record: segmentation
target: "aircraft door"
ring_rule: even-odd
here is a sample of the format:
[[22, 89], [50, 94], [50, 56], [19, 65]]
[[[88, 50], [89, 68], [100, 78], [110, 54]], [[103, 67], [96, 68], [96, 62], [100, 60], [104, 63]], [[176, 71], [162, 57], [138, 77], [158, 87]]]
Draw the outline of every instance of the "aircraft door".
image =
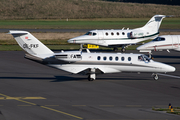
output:
[[98, 42], [99, 44], [103, 44], [104, 42], [104, 37], [103, 32], [99, 31], [101, 32], [98, 32], [98, 40], [99, 38]]
[[179, 46], [179, 40], [178, 36], [171, 36], [172, 40], [172, 47], [173, 49], [177, 49]]

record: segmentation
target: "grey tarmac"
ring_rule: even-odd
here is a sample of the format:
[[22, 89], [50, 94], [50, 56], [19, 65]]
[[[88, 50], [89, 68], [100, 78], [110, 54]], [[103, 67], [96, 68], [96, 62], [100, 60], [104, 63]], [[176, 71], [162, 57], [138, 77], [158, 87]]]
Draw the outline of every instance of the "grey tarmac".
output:
[[[154, 81], [150, 73], [128, 73], [106, 74], [97, 76], [97, 80], [91, 82], [87, 80], [87, 76], [75, 75], [59, 70], [42, 65], [33, 61], [28, 60], [24, 58], [24, 51], [0, 51], [1, 58], [0, 59], [0, 120], [81, 120], [79, 119], [88, 120], [179, 120], [180, 116], [166, 113], [164, 112], [156, 112], [152, 110], [152, 107], [159, 108], [168, 108], [168, 104], [171, 103], [175, 107], [180, 107], [180, 81], [179, 77], [171, 77], [160, 75], [158, 81]], [[167, 51], [153, 53], [154, 60], [166, 63], [176, 67], [176, 71], [173, 73], [168, 73], [168, 75], [175, 76], [180, 76], [180, 52], [172, 51], [169, 54]], [[138, 53], [138, 51], [128, 51], [126, 52]]]

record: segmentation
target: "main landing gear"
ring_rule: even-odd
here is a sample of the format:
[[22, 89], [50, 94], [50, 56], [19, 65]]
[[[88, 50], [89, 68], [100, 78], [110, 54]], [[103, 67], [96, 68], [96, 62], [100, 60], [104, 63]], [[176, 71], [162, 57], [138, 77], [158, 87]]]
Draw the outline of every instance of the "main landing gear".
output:
[[157, 74], [153, 73], [152, 75], [153, 79], [157, 81], [159, 78]]
[[94, 68], [90, 68], [89, 71], [88, 80], [90, 81], [94, 81], [96, 78], [96, 74], [95, 73], [96, 69]]
[[[121, 52], [125, 52], [126, 51], [125, 47], [122, 47]], [[113, 47], [113, 51], [118, 51], [118, 48], [116, 46], [114, 49]]]

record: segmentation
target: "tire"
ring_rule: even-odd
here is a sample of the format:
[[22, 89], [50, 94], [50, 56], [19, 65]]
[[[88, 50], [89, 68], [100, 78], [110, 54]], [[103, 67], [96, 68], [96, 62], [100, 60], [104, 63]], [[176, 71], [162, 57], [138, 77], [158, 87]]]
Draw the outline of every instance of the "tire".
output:
[[153, 78], [153, 79], [157, 81], [159, 79], [158, 75], [154, 75]]
[[121, 51], [124, 52], [127, 50], [124, 48], [122, 48]]
[[94, 81], [94, 79], [89, 77], [91, 76], [89, 74], [88, 79], [88, 81]]

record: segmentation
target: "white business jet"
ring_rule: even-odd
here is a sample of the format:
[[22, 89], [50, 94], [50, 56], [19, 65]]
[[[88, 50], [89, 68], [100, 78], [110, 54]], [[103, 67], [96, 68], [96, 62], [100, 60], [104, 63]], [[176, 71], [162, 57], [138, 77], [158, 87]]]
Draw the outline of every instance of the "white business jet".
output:
[[167, 50], [169, 53], [170, 51], [168, 50], [173, 50], [171, 49], [178, 51], [180, 51], [180, 35], [163, 35], [161, 36], [160, 36], [156, 38], [150, 42], [146, 43], [145, 44], [138, 47], [137, 46], [137, 50], [139, 50], [141, 52], [149, 52], [147, 53], [152, 54], [151, 52], [154, 50], [154, 51], [158, 51]]
[[142, 54], [132, 54], [110, 53], [94, 53], [78, 51], [68, 51], [66, 52], [62, 51], [59, 53], [55, 53], [48, 48], [31, 34], [29, 32], [25, 31], [15, 31], [13, 30], [8, 33], [12, 35], [14, 35], [13, 36], [21, 48], [27, 52], [27, 53], [24, 58], [27, 58], [31, 60], [39, 62], [48, 66], [52, 67], [72, 73], [77, 74], [81, 74], [88, 75], [88, 80], [92, 81], [96, 79], [96, 75], [99, 74], [109, 73], [126, 72], [147, 72], [154, 73], [153, 78], [157, 81], [158, 77], [157, 73], [161, 73], [174, 72], [175, 68], [172, 66], [158, 62], [156, 62], [152, 60], [146, 56]]
[[84, 35], [73, 38], [68, 40], [68, 43], [85, 44], [91, 44], [98, 45], [106, 47], [113, 47], [115, 51], [116, 49], [117, 51], [118, 47], [122, 47], [121, 51], [123, 52], [125, 51], [125, 47], [129, 45], [132, 45], [145, 40], [152, 39], [156, 38], [159, 34], [159, 28], [163, 19], [163, 18], [167, 17], [164, 15], [156, 15], [152, 17], [143, 27], [134, 29], [119, 29], [113, 30], [115, 29], [107, 30], [93, 30], [88, 32]]

